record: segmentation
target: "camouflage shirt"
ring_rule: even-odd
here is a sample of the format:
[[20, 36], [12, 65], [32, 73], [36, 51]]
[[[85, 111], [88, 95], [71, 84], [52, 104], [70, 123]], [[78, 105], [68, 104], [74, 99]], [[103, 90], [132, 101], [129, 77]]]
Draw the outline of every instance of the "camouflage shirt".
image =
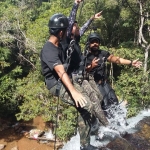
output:
[[[70, 36], [71, 35], [72, 27], [74, 23], [76, 20], [76, 16], [79, 5], [79, 4], [74, 3], [73, 8], [72, 6], [72, 10], [68, 19], [69, 21], [69, 26], [67, 30], [67, 36]], [[89, 26], [91, 24], [93, 20], [91, 19], [89, 19], [80, 29], [80, 36], [82, 36], [85, 32]]]

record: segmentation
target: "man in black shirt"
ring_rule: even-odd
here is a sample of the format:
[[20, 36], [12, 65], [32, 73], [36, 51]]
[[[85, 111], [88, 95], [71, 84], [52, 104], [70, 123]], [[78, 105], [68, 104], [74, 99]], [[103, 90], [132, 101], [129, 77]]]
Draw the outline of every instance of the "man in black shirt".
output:
[[102, 106], [104, 110], [108, 108], [111, 104], [118, 104], [118, 101], [117, 96], [116, 96], [114, 91], [110, 85], [107, 81], [106, 70], [106, 61], [118, 64], [130, 65], [136, 67], [140, 67], [142, 64], [143, 63], [137, 60], [133, 60], [133, 61], [118, 57], [111, 54], [107, 51], [99, 49], [100, 43], [100, 37], [98, 33], [92, 33], [88, 36], [89, 48], [90, 48], [89, 53], [87, 56], [87, 60], [86, 69], [88, 72], [94, 76], [94, 79], [99, 89], [103, 96]]
[[[49, 25], [50, 37], [48, 41], [46, 42], [41, 51], [41, 55], [40, 56], [41, 60], [42, 72], [45, 78], [45, 82], [52, 95], [55, 95], [60, 97], [60, 99], [76, 107], [76, 109], [80, 112], [81, 116], [85, 119], [86, 122], [82, 121], [82, 124], [80, 121], [79, 128], [79, 133], [85, 136], [81, 136], [81, 145], [87, 148], [93, 148], [91, 149], [96, 150], [98, 149], [90, 145], [89, 144], [89, 139], [88, 133], [92, 123], [95, 123], [95, 113], [100, 106], [98, 100], [98, 99], [94, 94], [91, 87], [89, 85], [85, 80], [82, 84], [83, 85], [76, 84], [76, 82], [72, 83], [72, 82], [65, 69], [63, 63], [64, 65], [64, 56], [63, 51], [61, 47], [60, 42], [66, 36], [66, 32], [68, 25], [68, 19], [62, 14], [55, 14], [50, 18]], [[100, 109], [99, 114], [99, 121], [103, 121], [102, 123], [105, 125], [109, 124], [108, 123], [103, 113]], [[92, 95], [93, 100], [91, 101], [89, 97]], [[60, 86], [60, 89], [56, 88]], [[88, 89], [88, 92], [85, 90]], [[87, 144], [89, 145], [84, 145]]]

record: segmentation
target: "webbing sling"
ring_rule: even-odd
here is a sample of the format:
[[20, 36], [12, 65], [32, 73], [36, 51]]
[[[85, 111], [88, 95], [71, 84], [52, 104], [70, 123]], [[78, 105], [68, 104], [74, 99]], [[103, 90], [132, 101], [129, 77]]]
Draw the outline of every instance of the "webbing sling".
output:
[[86, 66], [87, 56], [89, 52], [89, 45], [87, 41], [84, 51], [84, 52], [81, 59], [79, 66], [79, 68], [75, 74], [72, 74], [73, 77], [75, 81], [79, 83], [79, 84], [83, 84], [82, 83], [85, 78], [85, 73], [86, 71], [85, 70]]

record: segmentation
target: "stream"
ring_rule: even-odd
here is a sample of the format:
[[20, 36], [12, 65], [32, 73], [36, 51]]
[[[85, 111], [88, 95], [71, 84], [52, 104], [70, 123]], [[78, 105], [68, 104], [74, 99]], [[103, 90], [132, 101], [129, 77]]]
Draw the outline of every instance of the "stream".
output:
[[[107, 127], [101, 126], [99, 127], [99, 131], [97, 136], [91, 136], [91, 145], [98, 147], [101, 150], [150, 150], [150, 110], [144, 110], [140, 112], [137, 116], [127, 119], [126, 118], [127, 109], [122, 105], [121, 104], [117, 106], [113, 106], [108, 110], [107, 111], [112, 115], [113, 113], [113, 117], [108, 116], [109, 125]], [[80, 137], [78, 132], [77, 135], [71, 138], [68, 142], [64, 144], [63, 148], [59, 150], [80, 150]]]

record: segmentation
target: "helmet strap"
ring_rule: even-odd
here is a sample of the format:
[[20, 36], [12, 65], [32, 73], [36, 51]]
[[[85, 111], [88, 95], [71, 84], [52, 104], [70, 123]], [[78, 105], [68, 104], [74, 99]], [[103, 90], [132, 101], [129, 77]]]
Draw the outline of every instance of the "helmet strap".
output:
[[[59, 31], [55, 32], [51, 32], [51, 35], [53, 35], [58, 38], [59, 41], [62, 41], [63, 37], [64, 39], [66, 29], [63, 29]], [[62, 35], [60, 38], [60, 35], [59, 35], [62, 30]], [[51, 31], [52, 31], [52, 30], [51, 29]]]

